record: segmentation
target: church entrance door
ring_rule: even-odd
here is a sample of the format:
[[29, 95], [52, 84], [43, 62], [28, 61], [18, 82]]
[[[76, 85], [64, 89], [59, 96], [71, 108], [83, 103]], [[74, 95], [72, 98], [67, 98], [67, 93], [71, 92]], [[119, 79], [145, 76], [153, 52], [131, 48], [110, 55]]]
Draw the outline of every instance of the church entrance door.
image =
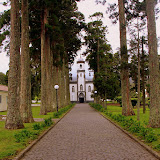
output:
[[84, 103], [84, 95], [85, 94], [81, 93], [79, 95], [79, 101], [80, 103]]
[[84, 103], [84, 98], [79, 98], [79, 102], [82, 103]]

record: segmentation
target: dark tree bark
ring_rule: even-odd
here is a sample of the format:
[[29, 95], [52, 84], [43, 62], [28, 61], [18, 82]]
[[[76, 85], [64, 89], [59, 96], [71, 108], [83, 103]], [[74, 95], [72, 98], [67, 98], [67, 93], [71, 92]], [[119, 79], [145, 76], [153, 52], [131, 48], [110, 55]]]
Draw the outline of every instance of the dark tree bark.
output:
[[126, 24], [125, 17], [124, 4], [124, 0], [118, 0], [119, 8], [119, 14], [120, 32], [120, 40], [121, 58], [121, 84], [122, 102], [122, 114], [126, 116], [133, 115], [135, 115], [131, 102], [130, 95], [130, 87], [129, 80], [128, 63], [127, 45], [126, 34]]
[[142, 81], [142, 89], [143, 97], [142, 95], [143, 109], [143, 113], [145, 113], [146, 109], [145, 96], [145, 74], [144, 61], [144, 37], [142, 37], [142, 55], [141, 60], [142, 58], [141, 63], [142, 61], [141, 67], [142, 73], [141, 71]]
[[24, 128], [24, 127], [20, 113], [20, 94], [19, 96], [20, 90], [20, 24], [19, 17], [20, 19], [19, 12], [19, 0], [11, 0], [11, 28], [10, 47], [10, 65], [9, 69], [8, 86], [9, 91], [8, 92], [8, 106], [7, 117], [5, 125], [6, 130], [7, 129], [15, 129]]
[[150, 80], [149, 78], [150, 90], [150, 117], [149, 122], [150, 126], [156, 128], [160, 127], [160, 93], [159, 88], [160, 90], [159, 77], [159, 61], [157, 49], [157, 42], [156, 31], [155, 12], [154, 10], [155, 6], [155, 0], [146, 0], [146, 8], [148, 24], [148, 34], [149, 52], [149, 72]]
[[22, 19], [21, 26], [21, 63], [21, 80], [20, 103], [20, 110], [22, 119], [24, 123], [29, 123], [34, 121], [33, 119], [31, 107], [31, 76], [30, 63], [29, 46], [29, 22], [28, 5], [28, 0], [22, 0], [21, 3], [22, 6], [21, 9], [22, 16], [21, 21]]
[[46, 47], [45, 44], [46, 41], [45, 36], [45, 23], [47, 20], [47, 10], [46, 8], [43, 12], [42, 10], [41, 21], [41, 104], [40, 113], [41, 115], [45, 115], [47, 112], [47, 105], [46, 107], [47, 101], [47, 87], [46, 89], [47, 84], [46, 77], [47, 79], [46, 70], [46, 62], [45, 47]]

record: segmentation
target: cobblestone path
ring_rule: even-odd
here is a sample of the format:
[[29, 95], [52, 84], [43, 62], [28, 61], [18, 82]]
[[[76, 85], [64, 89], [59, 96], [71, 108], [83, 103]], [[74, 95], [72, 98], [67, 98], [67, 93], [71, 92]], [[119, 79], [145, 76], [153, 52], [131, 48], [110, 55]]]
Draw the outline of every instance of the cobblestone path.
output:
[[28, 152], [22, 160], [156, 160], [156, 158], [154, 157], [137, 143], [131, 139], [107, 120], [94, 110], [95, 109], [90, 108], [88, 104], [77, 104], [63, 119]]

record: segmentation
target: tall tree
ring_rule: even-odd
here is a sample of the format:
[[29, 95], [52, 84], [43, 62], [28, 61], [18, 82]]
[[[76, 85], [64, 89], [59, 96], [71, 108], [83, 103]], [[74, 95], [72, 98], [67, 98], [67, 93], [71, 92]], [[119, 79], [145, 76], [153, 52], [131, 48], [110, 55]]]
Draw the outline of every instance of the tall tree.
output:
[[21, 21], [21, 80], [20, 103], [20, 110], [23, 121], [25, 123], [33, 122], [32, 112], [31, 107], [31, 78], [30, 61], [29, 43], [29, 22], [28, 5], [28, 0], [22, 0], [21, 3], [21, 12], [22, 16]]
[[126, 31], [126, 25], [124, 5], [124, 0], [118, 0], [119, 10], [119, 14], [120, 32], [120, 41], [121, 59], [121, 85], [122, 103], [122, 114], [126, 116], [133, 115], [135, 114], [133, 110], [132, 103], [131, 105], [130, 92], [129, 78], [128, 65], [128, 59], [127, 48]]
[[149, 52], [149, 71], [150, 79], [149, 77], [150, 91], [150, 117], [149, 122], [150, 126], [155, 128], [160, 127], [160, 95], [159, 86], [160, 88], [159, 79], [159, 60], [157, 50], [157, 42], [156, 31], [155, 12], [155, 0], [146, 0], [146, 8], [148, 24], [148, 34]]
[[19, 12], [19, 0], [11, 0], [11, 28], [10, 55], [10, 61], [9, 74], [8, 89], [9, 87], [8, 96], [8, 106], [7, 117], [5, 125], [5, 128], [9, 129], [13, 129], [24, 128], [24, 127], [20, 113], [20, 94], [19, 96], [20, 90], [20, 24], [19, 17], [20, 19]]
[[40, 114], [45, 115], [47, 112], [47, 107], [46, 109], [47, 101], [47, 80], [46, 82], [47, 77], [46, 66], [46, 61], [47, 59], [46, 54], [45, 52], [48, 46], [46, 46], [47, 40], [46, 42], [46, 37], [45, 26], [48, 21], [47, 18], [48, 18], [47, 15], [48, 11], [46, 7], [42, 10], [41, 17], [41, 107]]

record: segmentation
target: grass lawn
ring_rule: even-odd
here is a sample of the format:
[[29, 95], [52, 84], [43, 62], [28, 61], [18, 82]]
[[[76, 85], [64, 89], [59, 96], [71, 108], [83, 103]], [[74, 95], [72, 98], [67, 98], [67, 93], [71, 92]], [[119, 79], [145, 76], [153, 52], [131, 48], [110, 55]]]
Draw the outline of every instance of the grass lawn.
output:
[[[146, 108], [146, 112], [147, 113], [143, 114], [143, 108], [140, 108], [140, 123], [145, 127], [147, 127], [149, 120], [149, 108]], [[108, 111], [112, 113], [113, 114], [122, 114], [122, 107], [116, 106], [110, 106], [108, 105], [107, 107]], [[153, 149], [156, 145], [160, 144], [160, 128], [153, 128], [154, 133], [156, 133], [158, 137], [158, 140], [151, 143], [147, 143], [147, 145], [151, 146]], [[135, 115], [136, 116], [129, 116], [126, 118], [130, 119], [131, 118], [136, 121], [137, 119], [137, 110], [136, 108], [134, 109]], [[160, 154], [160, 151], [158, 151], [159, 152]]]
[[[53, 112], [46, 113], [48, 114], [46, 115], [40, 115], [40, 106], [36, 106], [32, 107], [32, 113], [34, 118], [48, 118], [53, 116]], [[7, 115], [7, 114], [6, 110], [5, 112], [0, 112], [0, 115]]]
[[[0, 159], [10, 159], [8, 158], [12, 159], [16, 154], [17, 153], [24, 149], [28, 145], [31, 140], [32, 139], [27, 139], [25, 142], [21, 142], [17, 143], [15, 137], [14, 137], [16, 133], [18, 133], [24, 129], [13, 130], [9, 130], [5, 129], [5, 123], [4, 121], [0, 121]], [[46, 115], [39, 115], [40, 111], [40, 107], [38, 106], [36, 107], [32, 107], [32, 111], [34, 119], [35, 118], [42, 118], [46, 119], [52, 117], [53, 119], [53, 112], [46, 113], [48, 114]], [[32, 123], [25, 123], [24, 125], [26, 130], [33, 132], [35, 132], [35, 130], [33, 130], [33, 125], [39, 123], [41, 124], [43, 122], [36, 122]], [[48, 127], [46, 127], [38, 131], [41, 133], [45, 131]], [[5, 115], [8, 113], [6, 112], [0, 112], [0, 115]], [[64, 113], [63, 114], [58, 117], [62, 117]]]
[[[28, 143], [29, 145], [29, 140], [25, 142], [23, 142], [17, 143], [15, 140], [14, 135], [23, 129], [13, 130], [8, 130], [4, 128], [5, 122], [0, 121], [0, 143], [1, 141], [0, 146], [0, 159], [3, 159], [7, 157], [7, 158], [11, 157], [10, 158], [18, 152], [25, 148], [27, 145]], [[25, 123], [24, 126], [25, 124], [25, 129], [32, 131], [33, 131], [33, 127], [32, 127], [34, 123]], [[43, 132], [46, 128], [42, 130], [40, 131]]]

